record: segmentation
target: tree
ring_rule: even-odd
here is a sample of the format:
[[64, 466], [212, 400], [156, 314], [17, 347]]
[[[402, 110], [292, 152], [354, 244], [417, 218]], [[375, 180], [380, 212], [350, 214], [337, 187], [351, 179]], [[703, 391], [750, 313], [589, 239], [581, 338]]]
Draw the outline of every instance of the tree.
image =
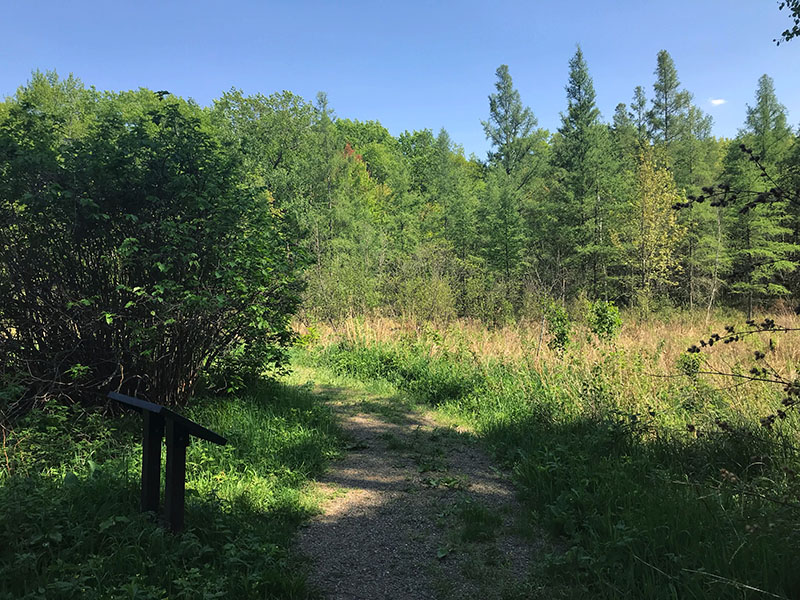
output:
[[750, 146], [765, 163], [777, 164], [785, 154], [792, 141], [792, 132], [787, 123], [786, 109], [777, 99], [772, 78], [764, 73], [758, 80], [755, 106], [747, 106], [744, 134], [751, 136]]
[[629, 267], [629, 288], [635, 300], [646, 306], [656, 291], [674, 284], [674, 277], [679, 268], [676, 251], [684, 230], [678, 223], [674, 207], [682, 198], [677, 189], [671, 174], [652, 148], [645, 148], [641, 152], [637, 169], [635, 193], [630, 204], [630, 220], [627, 226], [614, 233], [615, 241], [625, 253]]
[[691, 95], [687, 92], [679, 89], [680, 84], [674, 62], [666, 50], [660, 50], [657, 56], [656, 80], [653, 86], [654, 94], [652, 105], [649, 115], [649, 122], [654, 141], [662, 144], [667, 148], [684, 133], [686, 122], [686, 113], [691, 102]]
[[[517, 174], [524, 170], [529, 171], [528, 162], [536, 141], [533, 135], [536, 131], [537, 121], [531, 109], [523, 105], [519, 93], [513, 86], [512, 79], [507, 65], [501, 65], [496, 71], [497, 80], [495, 86], [497, 92], [489, 96], [489, 119], [482, 122], [486, 137], [491, 143], [495, 150], [489, 154], [489, 162], [502, 167], [507, 175]], [[523, 185], [528, 176], [523, 176], [519, 186]]]
[[[798, 267], [794, 256], [800, 248], [797, 243], [797, 221], [792, 219], [789, 204], [783, 199], [755, 207], [744, 206], [729, 218], [729, 226], [733, 266], [731, 291], [745, 298], [749, 315], [758, 299], [787, 295], [786, 278]], [[759, 77], [755, 106], [748, 106], [745, 127], [739, 132], [738, 145], [732, 145], [725, 159], [725, 175], [730, 188], [764, 194], [774, 187], [774, 182], [764, 175], [771, 171], [776, 172], [787, 156], [793, 141], [791, 130], [788, 126], [784, 107], [776, 99], [772, 79], [766, 75]], [[740, 147], [748, 148], [749, 152], [741, 152]]]
[[616, 158], [618, 162], [626, 162], [635, 157], [638, 151], [638, 132], [636, 127], [633, 122], [625, 104], [620, 102], [616, 107], [611, 126], [611, 133], [613, 146], [616, 151]]
[[[706, 203], [700, 203], [678, 213], [679, 222], [686, 230], [679, 253], [682, 267], [679, 287], [675, 289], [681, 301], [686, 302], [691, 310], [699, 302], [703, 302], [718, 289], [718, 274], [722, 272], [721, 251], [724, 240], [720, 233], [720, 211], [711, 207]], [[682, 136], [674, 142], [670, 152], [672, 169], [676, 185], [687, 195], [700, 195], [703, 189], [713, 184], [719, 174], [720, 145], [711, 135], [712, 119], [694, 105], [690, 105], [686, 113], [685, 128]]]
[[648, 128], [648, 121], [647, 100], [644, 90], [641, 86], [637, 86], [634, 91], [633, 103], [630, 106], [631, 111], [630, 116], [636, 128], [638, 138], [641, 144], [649, 140], [650, 134]]
[[609, 221], [608, 216], [609, 210], [608, 179], [614, 168], [610, 163], [613, 159], [608, 128], [600, 123], [600, 113], [595, 104], [595, 93], [592, 79], [580, 45], [569, 62], [569, 76], [566, 88], [568, 105], [566, 113], [562, 113], [562, 124], [553, 146], [553, 162], [561, 170], [567, 194], [565, 201], [569, 206], [565, 212], [566, 220], [562, 224], [573, 231], [565, 232], [565, 239], [570, 239], [576, 253], [574, 268], [583, 275], [578, 279], [588, 279], [592, 295], [596, 297], [604, 286], [607, 254], [610, 248], [608, 233]]

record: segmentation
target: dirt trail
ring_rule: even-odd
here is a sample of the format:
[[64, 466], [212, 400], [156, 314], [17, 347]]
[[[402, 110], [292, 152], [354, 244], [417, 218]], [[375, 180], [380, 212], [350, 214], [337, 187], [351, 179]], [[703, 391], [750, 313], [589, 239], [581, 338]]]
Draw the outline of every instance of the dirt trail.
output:
[[329, 471], [317, 484], [324, 495], [323, 512], [301, 531], [297, 544], [311, 562], [310, 583], [327, 599], [402, 599], [525, 598], [548, 597], [534, 583], [531, 573], [537, 556], [544, 548], [537, 531], [522, 536], [518, 522], [521, 509], [507, 476], [494, 467], [469, 433], [438, 425], [431, 414], [404, 406], [398, 399], [376, 397], [357, 390], [317, 386], [316, 391], [327, 396], [351, 442], [344, 459], [333, 463]]

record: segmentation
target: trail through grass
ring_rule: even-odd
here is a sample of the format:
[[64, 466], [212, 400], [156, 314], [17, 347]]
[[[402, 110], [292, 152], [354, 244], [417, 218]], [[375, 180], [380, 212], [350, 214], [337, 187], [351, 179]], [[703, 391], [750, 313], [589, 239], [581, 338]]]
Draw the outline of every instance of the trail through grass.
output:
[[320, 479], [320, 489], [328, 496], [322, 513], [300, 535], [299, 546], [311, 557], [311, 580], [327, 599], [367, 598], [512, 599], [563, 598], [561, 586], [543, 587], [537, 569], [547, 544], [540, 531], [520, 528], [521, 509], [507, 476], [494, 467], [471, 432], [440, 421], [428, 405], [420, 405], [385, 381], [361, 382], [325, 369], [297, 367], [292, 379], [296, 383], [313, 380], [315, 390], [328, 399], [349, 439], [347, 454]]
[[575, 353], [540, 364], [522, 359], [485, 358], [466, 348], [447, 349], [439, 332], [424, 330], [391, 340], [356, 336], [316, 346], [304, 359], [340, 373], [370, 381], [387, 381], [417, 401], [427, 403], [456, 422], [467, 423], [500, 462], [512, 470], [522, 495], [528, 528], [543, 527], [559, 540], [564, 551], [553, 551], [543, 557], [549, 582], [567, 582], [575, 594], [596, 598], [800, 598], [800, 555], [794, 550], [800, 542], [800, 487], [796, 416], [789, 415], [770, 431], [757, 422], [761, 407], [780, 403], [780, 390], [755, 389], [751, 404], [746, 388], [719, 389], [697, 375], [651, 377], [663, 357], [659, 353], [637, 357], [633, 350], [608, 348], [583, 357]]

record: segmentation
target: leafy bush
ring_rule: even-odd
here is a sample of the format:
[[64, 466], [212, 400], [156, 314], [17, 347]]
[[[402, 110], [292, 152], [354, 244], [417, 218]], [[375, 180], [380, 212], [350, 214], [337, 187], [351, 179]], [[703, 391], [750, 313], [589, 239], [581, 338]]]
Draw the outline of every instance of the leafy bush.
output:
[[547, 345], [552, 349], [563, 353], [569, 344], [570, 339], [571, 327], [569, 316], [565, 308], [560, 304], [554, 301], [548, 307], [546, 313], [546, 318], [549, 332], [552, 336]]
[[271, 194], [245, 177], [242, 153], [235, 143], [221, 143], [222, 135], [201, 107], [159, 92], [99, 93], [76, 80], [38, 73], [7, 102], [0, 125], [0, 342], [10, 368], [29, 373], [37, 394], [62, 393], [83, 395], [112, 388], [172, 404], [188, 400], [202, 372], [215, 363], [222, 369], [256, 372], [283, 362], [281, 349], [290, 341], [288, 318], [299, 303], [298, 262], [291, 249], [291, 232]]
[[588, 315], [588, 324], [590, 329], [600, 340], [609, 341], [618, 335], [622, 325], [622, 321], [620, 315], [618, 307], [612, 302], [603, 300], [597, 300], [591, 303]]

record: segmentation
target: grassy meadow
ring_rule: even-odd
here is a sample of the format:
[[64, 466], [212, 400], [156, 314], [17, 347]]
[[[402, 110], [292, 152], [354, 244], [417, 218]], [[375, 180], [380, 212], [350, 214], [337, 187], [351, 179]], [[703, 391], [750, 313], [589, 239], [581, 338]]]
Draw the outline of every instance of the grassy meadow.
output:
[[[759, 364], [792, 379], [800, 354], [800, 336], [793, 333], [764, 333], [690, 354], [686, 349], [729, 325], [744, 325], [742, 315], [715, 316], [706, 324], [704, 315], [676, 314], [656, 320], [625, 315], [618, 338], [601, 342], [583, 323], [574, 325], [565, 351], [549, 347], [550, 335], [540, 322], [490, 329], [474, 323], [457, 321], [438, 325], [394, 318], [351, 319], [332, 326], [298, 326], [307, 346], [297, 360], [345, 375], [388, 382], [413, 399], [436, 406], [441, 415], [472, 429], [500, 461], [512, 469], [531, 525], [544, 527], [553, 537], [558, 551], [547, 555], [547, 572], [554, 582], [568, 582], [574, 596], [589, 594], [594, 598], [800, 598], [800, 559], [794, 550], [800, 540], [800, 461], [797, 449], [799, 417], [789, 409], [767, 429], [760, 419], [779, 410], [785, 393], [781, 385], [743, 380], [753, 366], [756, 350], [766, 354]], [[774, 316], [777, 323], [791, 328], [800, 324], [793, 313]]]

